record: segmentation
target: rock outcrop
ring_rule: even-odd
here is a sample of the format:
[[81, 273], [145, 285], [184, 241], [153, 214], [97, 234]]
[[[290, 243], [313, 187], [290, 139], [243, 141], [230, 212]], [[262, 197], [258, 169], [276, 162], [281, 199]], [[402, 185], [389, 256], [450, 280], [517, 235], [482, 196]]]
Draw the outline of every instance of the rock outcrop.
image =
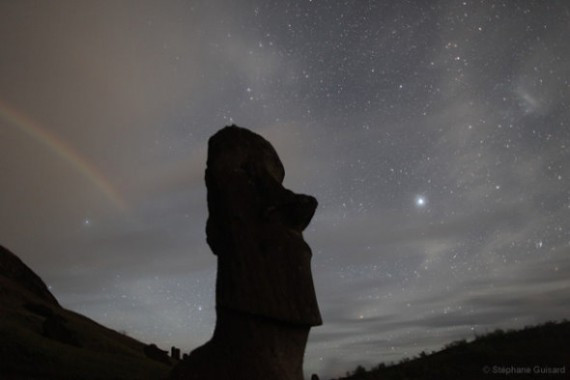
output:
[[194, 351], [173, 370], [170, 379], [246, 379], [303, 380], [302, 367], [304, 352], [310, 328], [322, 323], [315, 294], [310, 266], [311, 250], [303, 239], [302, 232], [310, 222], [317, 206], [316, 198], [295, 193], [282, 187], [285, 172], [279, 157], [269, 142], [251, 131], [235, 126], [223, 128], [209, 139], [206, 180], [209, 217], [206, 228], [207, 241], [218, 261], [216, 288], [216, 303], [217, 321], [212, 339]]
[[168, 352], [159, 348], [154, 344], [150, 344], [146, 346], [145, 346], [143, 350], [145, 355], [149, 358], [169, 365], [171, 364], [168, 354]]

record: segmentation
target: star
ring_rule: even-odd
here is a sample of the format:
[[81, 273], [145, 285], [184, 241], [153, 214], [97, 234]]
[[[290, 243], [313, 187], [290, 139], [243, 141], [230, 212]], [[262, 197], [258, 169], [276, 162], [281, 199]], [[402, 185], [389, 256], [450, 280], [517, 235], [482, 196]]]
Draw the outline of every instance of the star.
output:
[[427, 202], [426, 198], [423, 196], [417, 196], [415, 200], [415, 203], [417, 207], [421, 207], [420, 208], [425, 206]]

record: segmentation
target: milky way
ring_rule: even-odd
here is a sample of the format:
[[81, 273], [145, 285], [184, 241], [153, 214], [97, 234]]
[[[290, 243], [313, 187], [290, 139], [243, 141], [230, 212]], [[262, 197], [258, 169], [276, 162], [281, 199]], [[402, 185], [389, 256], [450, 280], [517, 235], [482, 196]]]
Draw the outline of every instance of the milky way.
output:
[[305, 372], [337, 377], [360, 364], [369, 366], [440, 348], [447, 343], [499, 328], [512, 328], [567, 317], [570, 304], [570, 50], [570, 5], [563, 1], [415, 1], [315, 1], [159, 2], [16, 1], [0, 3], [0, 243], [15, 252], [47, 282], [63, 305], [142, 340], [189, 351], [209, 339], [215, 322], [214, 302], [215, 260], [205, 241], [206, 197], [203, 174], [208, 136], [232, 122], [258, 132], [273, 143], [286, 167], [285, 187], [316, 196], [320, 207], [304, 236], [313, 249], [313, 275], [325, 325], [312, 330], [305, 360]]

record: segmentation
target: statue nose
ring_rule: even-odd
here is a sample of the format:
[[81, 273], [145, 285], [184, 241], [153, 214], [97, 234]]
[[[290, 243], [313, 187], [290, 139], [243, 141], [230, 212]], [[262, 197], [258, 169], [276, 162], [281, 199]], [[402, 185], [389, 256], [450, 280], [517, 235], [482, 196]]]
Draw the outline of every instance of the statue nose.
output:
[[300, 232], [304, 230], [310, 222], [314, 214], [318, 204], [317, 200], [314, 197], [302, 194], [296, 194], [293, 202], [290, 206], [290, 210], [288, 210], [289, 218], [289, 226], [294, 229]]
[[308, 213], [311, 213], [311, 218], [314, 213], [318, 204], [317, 199], [312, 196], [307, 195], [303, 194], [296, 194], [295, 198], [298, 205], [298, 207], [300, 207], [307, 210]]

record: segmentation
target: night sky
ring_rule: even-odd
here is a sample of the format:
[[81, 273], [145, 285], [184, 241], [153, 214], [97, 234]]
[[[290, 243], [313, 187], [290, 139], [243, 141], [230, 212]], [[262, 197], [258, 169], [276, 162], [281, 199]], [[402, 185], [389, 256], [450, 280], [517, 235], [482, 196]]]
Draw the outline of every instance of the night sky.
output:
[[360, 364], [369, 366], [440, 348], [448, 342], [501, 328], [511, 328], [569, 317], [570, 299], [570, 4], [566, 1], [161, 1], [19, 1], [0, 1], [0, 243], [16, 253], [43, 278], [63, 305], [108, 326], [166, 349], [174, 345], [187, 352], [208, 340], [215, 324], [214, 293], [216, 261], [205, 241], [206, 190], [203, 178], [209, 136], [232, 122], [261, 134], [274, 145], [286, 168], [285, 186], [293, 191], [313, 195], [320, 201], [316, 215], [304, 234], [313, 251], [313, 274], [324, 326], [312, 329], [305, 359], [305, 372], [337, 377]]

